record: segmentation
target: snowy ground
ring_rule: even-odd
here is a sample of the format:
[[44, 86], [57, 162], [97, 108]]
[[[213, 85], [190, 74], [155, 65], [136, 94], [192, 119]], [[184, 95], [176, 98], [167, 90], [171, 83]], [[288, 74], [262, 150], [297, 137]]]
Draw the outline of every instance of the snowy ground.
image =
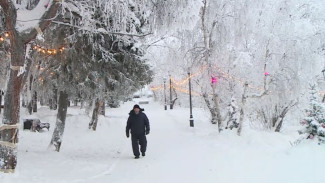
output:
[[[56, 111], [50, 111], [45, 107], [41, 107], [35, 117], [39, 117], [42, 121], [51, 123], [51, 128], [49, 132], [36, 133], [20, 130], [20, 137], [17, 170], [15, 174], [6, 174], [0, 173], [0, 183], [111, 183], [172, 183], [176, 182], [199, 183], [325, 183], [324, 171], [325, 153], [325, 146], [304, 142], [292, 148], [289, 142], [297, 138], [296, 132], [292, 130], [284, 133], [259, 132], [245, 128], [240, 138], [231, 131], [224, 131], [219, 135], [215, 126], [208, 123], [208, 113], [201, 109], [194, 109], [195, 128], [189, 128], [189, 109], [176, 107], [175, 109], [164, 111], [162, 105], [152, 102], [143, 106], [151, 124], [151, 133], [147, 136], [148, 142], [147, 156], [137, 160], [133, 159], [130, 139], [125, 137], [125, 126], [129, 111], [137, 101], [124, 103], [119, 109], [108, 109], [106, 117], [101, 116], [96, 133], [87, 129], [90, 119], [84, 112], [77, 107], [69, 107], [66, 127], [60, 154], [47, 149], [54, 127]], [[22, 119], [28, 116], [22, 110]]]

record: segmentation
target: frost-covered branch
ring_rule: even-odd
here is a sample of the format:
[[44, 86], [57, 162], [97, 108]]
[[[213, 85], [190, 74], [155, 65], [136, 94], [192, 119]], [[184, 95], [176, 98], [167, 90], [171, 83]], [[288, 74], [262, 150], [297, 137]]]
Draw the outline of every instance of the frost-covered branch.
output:
[[79, 29], [80, 30], [82, 30], [96, 34], [101, 33], [101, 34], [114, 35], [126, 36], [137, 37], [144, 37], [152, 34], [153, 33], [139, 34], [126, 33], [120, 32], [115, 32], [107, 31], [102, 28], [96, 30], [88, 28], [85, 28], [80, 26], [72, 25], [68, 23], [57, 21], [51, 21], [54, 23], [61, 25], [63, 25]]
[[25, 44], [30, 42], [33, 38], [34, 39], [39, 32], [37, 29], [39, 29], [42, 31], [43, 31], [49, 26], [53, 19], [55, 19], [58, 14], [57, 13], [61, 3], [60, 2], [59, 0], [53, 0], [52, 4], [50, 6], [46, 12], [45, 13], [40, 20], [39, 24], [38, 22], [38, 27], [36, 27], [29, 32], [22, 36], [24, 40], [23, 40]]

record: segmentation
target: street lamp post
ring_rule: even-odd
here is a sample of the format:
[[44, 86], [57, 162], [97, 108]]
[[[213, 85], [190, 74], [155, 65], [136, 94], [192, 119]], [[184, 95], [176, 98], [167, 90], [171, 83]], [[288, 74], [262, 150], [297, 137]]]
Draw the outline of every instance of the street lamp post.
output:
[[163, 80], [164, 84], [164, 109], [167, 110], [167, 105], [166, 92], [166, 79], [164, 76]]
[[192, 113], [192, 104], [191, 89], [191, 81], [190, 74], [190, 70], [188, 71], [189, 85], [189, 92], [190, 106], [190, 127], [194, 127], [194, 121]]
[[172, 96], [172, 86], [171, 75], [169, 75], [170, 85], [170, 109], [173, 109]]

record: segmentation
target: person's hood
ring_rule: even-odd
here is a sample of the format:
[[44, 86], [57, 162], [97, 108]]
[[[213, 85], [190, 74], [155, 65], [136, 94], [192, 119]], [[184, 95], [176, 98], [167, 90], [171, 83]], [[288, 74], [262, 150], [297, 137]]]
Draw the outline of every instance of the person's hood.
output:
[[[129, 115], [135, 115], [134, 109], [133, 111], [132, 109], [129, 113]], [[141, 107], [139, 113], [143, 113], [141, 112], [144, 111], [143, 107], [142, 109]]]

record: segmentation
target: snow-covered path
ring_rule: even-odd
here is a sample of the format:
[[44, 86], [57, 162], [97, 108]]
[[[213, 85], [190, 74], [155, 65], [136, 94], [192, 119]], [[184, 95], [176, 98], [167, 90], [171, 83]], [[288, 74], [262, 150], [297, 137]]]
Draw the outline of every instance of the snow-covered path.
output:
[[[30, 183], [128, 183], [164, 183], [168, 182], [207, 183], [286, 183], [290, 182], [301, 183], [321, 183], [325, 182], [322, 168], [325, 161], [325, 147], [310, 143], [304, 143], [292, 148], [288, 142], [298, 138], [291, 132], [281, 133], [261, 132], [245, 129], [243, 134], [240, 138], [231, 131], [223, 131], [221, 134], [217, 133], [216, 126], [208, 123], [208, 113], [202, 109], [194, 109], [195, 128], [189, 127], [189, 109], [177, 107], [172, 110], [163, 111], [163, 106], [152, 101], [148, 104], [143, 106], [151, 124], [151, 133], [147, 136], [148, 142], [147, 156], [135, 160], [131, 148], [131, 140], [125, 137], [125, 126], [129, 111], [136, 102], [128, 102], [116, 109], [108, 109], [106, 117], [100, 117], [97, 132], [87, 130], [89, 119], [79, 107], [69, 107], [66, 128], [60, 153], [47, 150], [53, 130], [55, 119], [55, 111], [50, 111], [45, 107], [41, 107], [38, 113], [31, 117], [39, 117], [44, 122], [50, 122], [52, 126], [50, 132], [34, 133], [27, 131], [20, 131], [20, 137], [17, 172], [13, 175], [0, 173], [0, 183], [15, 183], [19, 182]], [[23, 118], [30, 117], [22, 114]]]
[[[162, 110], [162, 106], [154, 103], [144, 107], [151, 123], [151, 133], [148, 137], [148, 149], [147, 156], [138, 160], [133, 160], [131, 144], [127, 143], [127, 147], [122, 153], [118, 162], [108, 176], [104, 176], [96, 180], [99, 182], [116, 182], [120, 183], [135, 182], [157, 183], [176, 182], [198, 183], [202, 182], [207, 183], [213, 182], [228, 183], [245, 182], [249, 183], [300, 182], [306, 182], [321, 183], [324, 179], [317, 173], [322, 173], [314, 167], [317, 163], [317, 157], [321, 157], [325, 150], [322, 146], [322, 151], [317, 151], [318, 147], [312, 146], [318, 155], [314, 157], [309, 154], [312, 150], [307, 150], [301, 147], [294, 149], [289, 145], [289, 137], [283, 134], [265, 133], [260, 134], [256, 132], [242, 138], [237, 136], [232, 132], [225, 132], [221, 137], [216, 131], [216, 126], [208, 123], [208, 119], [203, 111], [196, 109], [195, 128], [189, 127], [189, 113], [188, 109]], [[306, 176], [306, 167], [310, 167], [311, 171], [310, 176]], [[307, 156], [311, 156], [308, 158], [302, 158]]]
[[[106, 180], [109, 182], [170, 182], [178, 181], [199, 182], [215, 174], [213, 169], [215, 168], [207, 166], [214, 160], [208, 159], [206, 155], [207, 151], [206, 147], [208, 143], [198, 143], [194, 136], [195, 130], [190, 128], [188, 119], [189, 115], [186, 116], [183, 110], [180, 114], [179, 109], [166, 111], [162, 110], [162, 106], [156, 104], [144, 105], [146, 109], [145, 113], [148, 115], [151, 125], [151, 133], [147, 136], [148, 140], [148, 148], [146, 157], [142, 157], [138, 160], [133, 160], [130, 138], [125, 145], [127, 146], [121, 154], [116, 164], [113, 164], [114, 168], [110, 171], [108, 176], [103, 177], [101, 180]], [[215, 131], [213, 128], [211, 132]]]

